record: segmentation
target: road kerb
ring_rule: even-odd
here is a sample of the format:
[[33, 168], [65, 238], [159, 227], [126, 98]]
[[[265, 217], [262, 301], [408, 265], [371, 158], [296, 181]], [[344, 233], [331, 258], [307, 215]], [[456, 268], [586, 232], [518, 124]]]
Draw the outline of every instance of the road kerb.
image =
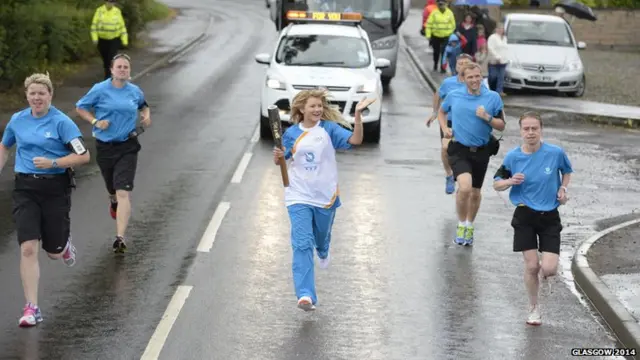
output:
[[172, 58], [188, 50], [193, 45], [205, 37], [212, 23], [212, 17], [210, 14], [209, 20], [204, 28], [200, 34], [194, 38], [186, 42], [181, 45], [176, 47], [163, 57], [152, 64], [148, 66], [138, 73], [131, 77], [131, 82], [135, 81], [141, 77], [154, 70], [162, 66], [168, 62]]
[[[602, 317], [613, 332], [622, 346], [626, 348], [634, 348], [640, 352], [640, 325], [637, 321], [600, 278], [591, 268], [588, 263], [587, 254], [589, 250], [594, 244], [605, 236], [611, 233], [625, 228], [640, 223], [640, 218], [633, 220], [622, 223], [606, 229], [596, 234], [589, 238], [580, 245], [576, 251], [573, 258], [571, 268], [576, 286], [585, 296]], [[636, 356], [631, 358], [638, 359]]]

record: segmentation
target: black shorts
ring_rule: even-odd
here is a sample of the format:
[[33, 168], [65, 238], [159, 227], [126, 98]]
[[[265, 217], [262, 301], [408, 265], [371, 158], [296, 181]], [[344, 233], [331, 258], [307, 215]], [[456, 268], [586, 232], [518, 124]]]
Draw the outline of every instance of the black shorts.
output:
[[537, 249], [541, 252], [560, 253], [561, 233], [563, 228], [558, 210], [556, 209], [546, 212], [537, 211], [525, 206], [517, 206], [514, 212], [511, 224], [514, 230], [513, 252], [520, 252], [528, 250]]
[[[449, 119], [447, 122], [447, 126], [448, 128], [452, 128], [452, 123]], [[442, 130], [442, 128], [440, 128], [440, 136], [442, 140], [444, 138], [444, 134]]]
[[107, 143], [96, 140], [96, 161], [99, 167], [109, 194], [113, 195], [118, 190], [132, 191], [134, 187], [134, 183], [137, 165], [138, 152], [142, 149], [137, 137], [124, 142], [114, 143]]
[[13, 202], [13, 218], [16, 225], [17, 236], [19, 244], [32, 240], [41, 240], [43, 249], [49, 254], [58, 254], [63, 251], [70, 236], [70, 221], [71, 195], [70, 180], [67, 174], [36, 177], [24, 174], [15, 174], [15, 187], [12, 194]]
[[472, 187], [478, 189], [482, 187], [490, 159], [490, 152], [487, 146], [475, 148], [469, 148], [456, 141], [451, 141], [448, 146], [447, 151], [449, 164], [453, 172], [454, 178], [455, 180], [460, 175], [464, 173], [470, 173], [472, 178]]

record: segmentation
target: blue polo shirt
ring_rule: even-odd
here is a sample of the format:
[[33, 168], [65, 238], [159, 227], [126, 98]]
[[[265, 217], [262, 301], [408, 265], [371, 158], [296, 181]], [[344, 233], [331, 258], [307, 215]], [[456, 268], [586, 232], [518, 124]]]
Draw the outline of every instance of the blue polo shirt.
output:
[[127, 140], [131, 132], [135, 129], [139, 110], [145, 107], [146, 104], [144, 94], [139, 87], [131, 83], [127, 82], [123, 88], [118, 88], [112, 85], [111, 78], [102, 82], [96, 84], [76, 103], [76, 107], [88, 111], [94, 110], [96, 119], [101, 120], [109, 120], [110, 124], [108, 128], [104, 130], [96, 127], [93, 128], [93, 136], [97, 139], [103, 142], [121, 142]]
[[[460, 89], [466, 89], [466, 83], [459, 80], [457, 75], [453, 75], [444, 79], [441, 84], [438, 91], [439, 96], [443, 101], [448, 94], [452, 91]], [[451, 112], [447, 112], [447, 120], [450, 121], [452, 120]], [[483, 81], [482, 86], [486, 87]]]
[[518, 172], [524, 174], [523, 184], [511, 186], [509, 198], [513, 205], [517, 206], [521, 204], [538, 211], [550, 211], [557, 208], [560, 204], [557, 199], [557, 193], [562, 183], [562, 175], [573, 173], [572, 165], [565, 152], [561, 147], [543, 142], [539, 150], [532, 154], [524, 153], [520, 146], [509, 151], [502, 162], [506, 174], [497, 173], [494, 179], [499, 180], [510, 177]]
[[456, 121], [452, 123], [452, 130], [455, 141], [469, 147], [479, 147], [488, 144], [493, 129], [488, 122], [476, 115], [477, 108], [482, 105], [488, 113], [495, 117], [499, 116], [504, 106], [502, 99], [498, 93], [481, 86], [479, 95], [470, 94], [465, 86], [464, 88], [455, 90], [449, 92], [441, 106], [444, 112], [451, 113], [452, 117]]
[[66, 115], [51, 105], [47, 114], [39, 118], [33, 116], [30, 107], [14, 114], [7, 125], [2, 137], [2, 145], [7, 148], [11, 148], [15, 143], [16, 147], [16, 158], [13, 172], [29, 174], [52, 174], [65, 173], [65, 168], [37, 169], [33, 163], [34, 157], [42, 157], [50, 159], [57, 159], [73, 153], [68, 145], [73, 139], [82, 137], [79, 127]]

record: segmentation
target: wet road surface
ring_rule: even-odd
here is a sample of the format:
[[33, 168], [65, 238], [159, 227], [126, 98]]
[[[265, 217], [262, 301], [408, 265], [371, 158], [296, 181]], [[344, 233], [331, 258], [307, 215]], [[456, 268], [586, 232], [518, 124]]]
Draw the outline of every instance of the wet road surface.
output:
[[[0, 245], [0, 281], [3, 287], [0, 320], [0, 353], [3, 359], [134, 359], [140, 358], [178, 285], [193, 286], [162, 351], [161, 359], [341, 359], [365, 357], [372, 359], [569, 359], [571, 347], [613, 347], [613, 340], [566, 284], [558, 282], [543, 313], [543, 327], [531, 329], [525, 325], [526, 307], [520, 255], [511, 253], [510, 208], [487, 186], [477, 224], [474, 248], [456, 247], [451, 240], [456, 222], [453, 197], [446, 194], [439, 157], [437, 128], [425, 129], [423, 119], [429, 114], [430, 94], [417, 81], [405, 53], [401, 53], [398, 74], [384, 103], [382, 144], [339, 155], [343, 207], [339, 210], [334, 229], [331, 268], [317, 272], [320, 303], [316, 312], [308, 315], [296, 308], [291, 281], [289, 231], [278, 168], [272, 165], [269, 144], [258, 142], [241, 183], [227, 185], [258, 123], [259, 97], [247, 94], [259, 92], [264, 68], [253, 61], [254, 53], [272, 50], [275, 35], [262, 2], [217, 1], [206, 5], [224, 19], [217, 31], [235, 29], [251, 36], [221, 34], [208, 40], [165, 71], [141, 81], [153, 105], [154, 127], [144, 134], [134, 200], [130, 253], [120, 258], [109, 252], [114, 225], [108, 215], [105, 190], [97, 174], [83, 181], [74, 195], [73, 230], [80, 256], [78, 265], [71, 269], [43, 260], [40, 292], [45, 321], [37, 329], [23, 330], [15, 326], [24, 300], [18, 274], [18, 254], [13, 235], [2, 238]], [[565, 144], [577, 170], [592, 169], [594, 174], [579, 173], [572, 186], [573, 201], [563, 212], [567, 230], [563, 252], [565, 261], [596, 219], [630, 208], [628, 188], [638, 182], [637, 174], [621, 186], [607, 174], [630, 171], [624, 157], [638, 134], [590, 127], [570, 128], [548, 124], [546, 140]], [[231, 203], [210, 253], [196, 253], [196, 247], [220, 200]], [[510, 126], [503, 146], [512, 147], [517, 139], [515, 126]], [[499, 166], [496, 158], [488, 174]]]

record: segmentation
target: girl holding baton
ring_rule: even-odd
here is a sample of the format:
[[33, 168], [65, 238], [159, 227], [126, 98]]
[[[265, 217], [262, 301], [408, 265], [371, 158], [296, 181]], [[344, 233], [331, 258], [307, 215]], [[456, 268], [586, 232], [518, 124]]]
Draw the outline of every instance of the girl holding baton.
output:
[[356, 106], [354, 128], [344, 119], [339, 112], [329, 106], [328, 99], [329, 93], [324, 90], [306, 90], [298, 93], [293, 99], [291, 109], [291, 121], [293, 125], [287, 129], [283, 135], [283, 149], [274, 148], [274, 163], [278, 165], [283, 158], [290, 161], [288, 172], [290, 184], [285, 190], [285, 200], [291, 223], [291, 240], [293, 252], [293, 262], [292, 266], [294, 285], [299, 308], [307, 311], [314, 310], [317, 302], [314, 273], [314, 247], [318, 255], [321, 268], [327, 268], [329, 263], [329, 251], [332, 227], [336, 211], [341, 204], [339, 194], [336, 155], [336, 149], [349, 149], [354, 145], [361, 145], [363, 138], [362, 111], [376, 100], [363, 98]]

